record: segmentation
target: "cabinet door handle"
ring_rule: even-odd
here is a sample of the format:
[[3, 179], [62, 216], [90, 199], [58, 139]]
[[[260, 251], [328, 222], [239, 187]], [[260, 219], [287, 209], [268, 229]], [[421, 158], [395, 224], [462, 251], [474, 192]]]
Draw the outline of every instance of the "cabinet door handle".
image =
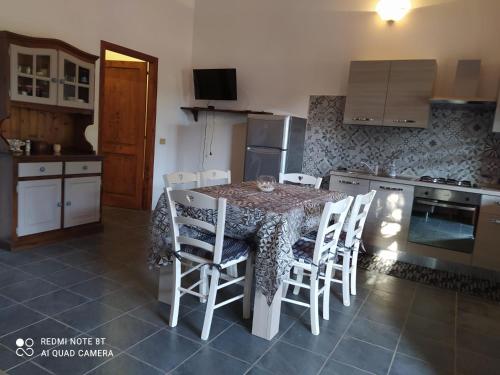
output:
[[379, 186], [380, 189], [390, 191], [404, 191], [404, 189], [402, 188], [396, 188], [384, 186]]
[[64, 79], [60, 78], [62, 79], [59, 79], [59, 83], [62, 84], [66, 83], [65, 82]]
[[396, 120], [391, 121], [394, 123], [414, 123], [417, 121], [413, 120], [401, 119], [398, 119]]
[[58, 206], [59, 208], [62, 207], [62, 203], [60, 202], [58, 202], [57, 204], [57, 208]]
[[88, 166], [86, 165], [85, 165], [81, 168], [86, 171], [87, 169], [88, 171]]
[[500, 226], [500, 219], [490, 219], [489, 222], [495, 224], [499, 224]]
[[43, 173], [44, 171], [45, 173], [46, 169], [45, 167], [41, 167], [40, 166], [39, 171]]
[[71, 202], [69, 201], [67, 201], [66, 203], [66, 207], [67, 205], [68, 207], [71, 206]]
[[359, 182], [351, 181], [343, 180], [339, 180], [340, 185], [341, 184], [356, 185], [360, 185], [360, 183]]
[[368, 122], [375, 121], [375, 119], [366, 117], [355, 117], [354, 116], [353, 121], [359, 121]]
[[57, 83], [57, 78], [51, 78], [51, 82], [53, 83]]

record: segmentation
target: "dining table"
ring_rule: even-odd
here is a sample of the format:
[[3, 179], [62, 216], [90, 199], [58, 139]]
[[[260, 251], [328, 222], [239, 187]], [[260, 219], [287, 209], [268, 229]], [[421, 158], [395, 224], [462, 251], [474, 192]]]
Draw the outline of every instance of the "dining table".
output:
[[[317, 229], [326, 202], [336, 202], [346, 197], [345, 193], [319, 189], [307, 186], [291, 184], [276, 184], [274, 190], [270, 192], [261, 191], [255, 181], [213, 186], [193, 189], [215, 198], [227, 198], [225, 236], [248, 241], [255, 252], [255, 296], [252, 327], [252, 334], [270, 340], [278, 333], [281, 308], [281, 300], [283, 280], [288, 278], [294, 261], [292, 246], [303, 235]], [[160, 276], [158, 300], [170, 304], [172, 280], [172, 260], [170, 222], [166, 195], [162, 194], [152, 215], [151, 230], [151, 248], [148, 260], [150, 268], [160, 268]], [[215, 220], [216, 215], [197, 210], [187, 213], [191, 216], [206, 220]]]

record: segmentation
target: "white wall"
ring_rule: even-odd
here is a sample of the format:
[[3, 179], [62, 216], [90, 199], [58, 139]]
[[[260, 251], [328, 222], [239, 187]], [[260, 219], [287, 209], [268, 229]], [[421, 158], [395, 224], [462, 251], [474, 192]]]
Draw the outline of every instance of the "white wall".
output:
[[[399, 23], [390, 26], [382, 22], [374, 10], [377, 0], [196, 0], [193, 47], [193, 66], [200, 68], [237, 67], [239, 99], [236, 103], [211, 103], [223, 107], [265, 110], [307, 116], [309, 95], [345, 94], [350, 60], [358, 59], [407, 59], [434, 58], [438, 60], [439, 69], [435, 95], [448, 95], [454, 76], [457, 59], [482, 58], [483, 70], [480, 91], [486, 97], [495, 99], [500, 68], [500, 51], [498, 47], [500, 4], [499, 0], [413, 0], [414, 9]], [[199, 137], [180, 138], [181, 150], [189, 150], [190, 155], [199, 148], [202, 126], [194, 124], [189, 127], [190, 133]], [[216, 147], [218, 154], [213, 156], [223, 167], [230, 164], [230, 145], [221, 137]], [[231, 132], [230, 123], [242, 120], [220, 115], [220, 133]], [[183, 127], [181, 134], [189, 131]], [[198, 154], [189, 160], [200, 158]]]
[[[82, 2], [59, 0], [42, 1], [38, 0], [4, 0], [1, 5], [0, 18], [0, 29], [28, 35], [61, 39], [85, 51], [98, 55], [100, 51], [100, 41], [105, 40], [158, 57], [159, 62], [158, 102], [153, 202], [157, 200], [162, 189], [161, 174], [177, 169], [177, 126], [187, 121], [186, 116], [177, 108], [191, 98], [191, 86], [184, 78], [191, 65], [194, 0], [123, 0], [115, 1], [89, 0]], [[97, 143], [97, 123], [98, 111], [96, 111], [95, 126], [88, 127], [87, 136], [95, 147]], [[159, 137], [167, 139], [167, 145], [158, 145]], [[98, 99], [98, 86], [96, 95]]]

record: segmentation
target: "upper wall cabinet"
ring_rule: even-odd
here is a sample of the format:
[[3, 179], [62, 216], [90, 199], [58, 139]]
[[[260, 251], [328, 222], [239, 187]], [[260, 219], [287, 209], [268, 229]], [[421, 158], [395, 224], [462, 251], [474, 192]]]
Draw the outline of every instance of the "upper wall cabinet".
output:
[[351, 63], [346, 106], [344, 117], [344, 123], [350, 124], [373, 125], [382, 125], [391, 65], [390, 61], [354, 61]]
[[94, 87], [94, 74], [95, 70], [94, 65], [81, 60], [61, 51], [59, 54], [59, 81], [58, 104], [62, 106], [82, 108], [93, 109]]
[[349, 124], [379, 125], [388, 126], [425, 128], [428, 124], [430, 115], [430, 105], [429, 100], [432, 95], [437, 69], [436, 60], [408, 60], [406, 61], [355, 61], [351, 63], [351, 67], [344, 123]]

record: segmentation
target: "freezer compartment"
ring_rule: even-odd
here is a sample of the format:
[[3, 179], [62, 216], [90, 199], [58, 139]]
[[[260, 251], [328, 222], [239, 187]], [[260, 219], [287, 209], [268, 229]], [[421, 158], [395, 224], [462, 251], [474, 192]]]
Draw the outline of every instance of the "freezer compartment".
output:
[[248, 119], [247, 136], [247, 146], [255, 146], [271, 148], [287, 149], [290, 116], [262, 115], [249, 115]]
[[249, 147], [246, 148], [244, 181], [249, 181], [256, 180], [258, 176], [265, 175], [274, 176], [278, 182], [279, 177], [279, 173], [284, 171], [286, 156], [286, 151], [274, 148], [253, 147]]

